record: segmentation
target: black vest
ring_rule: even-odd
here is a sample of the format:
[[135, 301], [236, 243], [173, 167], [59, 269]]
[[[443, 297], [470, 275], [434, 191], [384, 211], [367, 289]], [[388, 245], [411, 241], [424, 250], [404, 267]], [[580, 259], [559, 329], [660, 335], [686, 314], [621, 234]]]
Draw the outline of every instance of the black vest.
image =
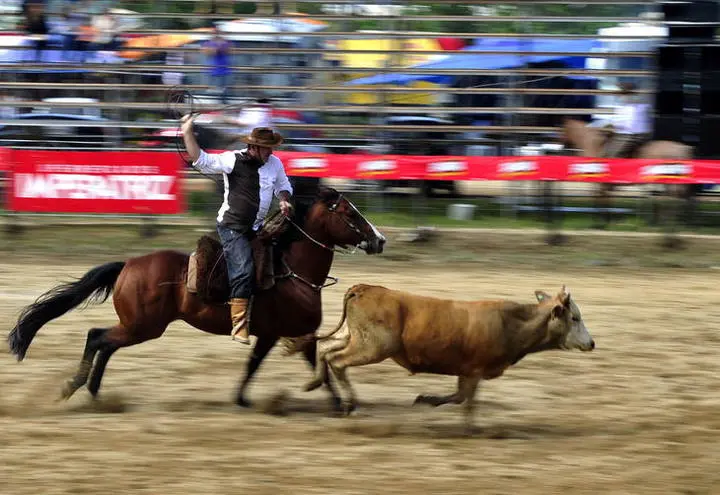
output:
[[262, 165], [260, 160], [238, 153], [234, 168], [231, 173], [224, 175], [224, 201], [220, 210], [221, 224], [241, 233], [251, 232], [258, 213], [260, 201], [259, 169]]

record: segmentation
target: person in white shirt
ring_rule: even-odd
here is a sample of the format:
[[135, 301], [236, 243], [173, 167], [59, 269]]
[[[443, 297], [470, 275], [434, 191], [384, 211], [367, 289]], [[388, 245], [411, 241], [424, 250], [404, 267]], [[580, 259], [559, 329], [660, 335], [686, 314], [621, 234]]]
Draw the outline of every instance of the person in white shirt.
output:
[[269, 128], [255, 128], [250, 135], [242, 136], [240, 140], [248, 145], [246, 149], [216, 153], [207, 153], [199, 147], [192, 130], [192, 118], [185, 116], [182, 121], [183, 138], [193, 167], [204, 173], [213, 174], [222, 173], [224, 185], [224, 200], [217, 215], [217, 229], [224, 251], [231, 291], [230, 296], [232, 326], [231, 337], [245, 344], [250, 344], [248, 328], [247, 305], [252, 294], [255, 277], [255, 269], [251, 241], [255, 234], [262, 226], [274, 194], [279, 200], [281, 213], [289, 216], [291, 208], [290, 201], [293, 190], [280, 159], [272, 154], [274, 148], [283, 143], [283, 137]]
[[614, 116], [612, 125], [614, 133], [607, 142], [603, 153], [604, 157], [624, 157], [633, 150], [636, 145], [649, 139], [652, 131], [650, 123], [650, 113], [651, 109], [649, 103], [643, 101], [636, 93], [634, 83], [624, 83], [620, 85], [621, 91], [622, 104], [617, 110]]

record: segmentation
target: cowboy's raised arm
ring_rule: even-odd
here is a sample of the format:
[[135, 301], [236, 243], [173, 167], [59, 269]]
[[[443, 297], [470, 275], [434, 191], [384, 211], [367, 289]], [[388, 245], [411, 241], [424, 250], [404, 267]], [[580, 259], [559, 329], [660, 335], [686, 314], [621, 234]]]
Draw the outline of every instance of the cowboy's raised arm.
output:
[[230, 151], [218, 154], [209, 154], [200, 148], [193, 133], [193, 120], [189, 115], [185, 115], [182, 119], [182, 125], [181, 129], [186, 149], [192, 161], [192, 166], [203, 173], [215, 174], [220, 173], [229, 173], [233, 170], [235, 163], [235, 154]]

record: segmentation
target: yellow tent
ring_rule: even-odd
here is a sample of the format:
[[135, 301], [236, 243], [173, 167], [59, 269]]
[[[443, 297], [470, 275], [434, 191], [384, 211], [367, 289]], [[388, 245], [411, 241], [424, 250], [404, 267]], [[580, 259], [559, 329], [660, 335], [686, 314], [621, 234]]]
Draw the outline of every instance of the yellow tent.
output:
[[[413, 39], [358, 39], [338, 40], [333, 43], [334, 47], [343, 52], [331, 52], [326, 55], [326, 60], [333, 61], [342, 67], [357, 69], [368, 69], [368, 73], [360, 73], [340, 74], [332, 81], [337, 84], [342, 84], [353, 79], [374, 75], [387, 68], [409, 67], [430, 61], [441, 54], [431, 54], [413, 53], [424, 51], [441, 51], [441, 47], [435, 39], [421, 38]], [[372, 85], [373, 92], [349, 92], [344, 95], [344, 103], [367, 105], [378, 104], [432, 105], [436, 103], [437, 95], [432, 93], [412, 92], [384, 92], [383, 89], [392, 88], [436, 88], [442, 86], [434, 83], [419, 81], [403, 86], [386, 86]], [[377, 50], [377, 53], [352, 53], [361, 50]], [[353, 88], [363, 88], [363, 86], [356, 86]], [[397, 53], [386, 53], [392, 51]]]

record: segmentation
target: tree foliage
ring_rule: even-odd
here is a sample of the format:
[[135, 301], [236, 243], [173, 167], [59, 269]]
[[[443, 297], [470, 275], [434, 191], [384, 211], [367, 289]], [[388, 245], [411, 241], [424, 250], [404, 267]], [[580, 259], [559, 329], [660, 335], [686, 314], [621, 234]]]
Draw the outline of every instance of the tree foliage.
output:
[[[404, 14], [428, 18], [411, 22], [401, 16], [393, 19], [381, 19], [360, 16], [350, 21], [336, 21], [331, 23], [330, 30], [339, 31], [368, 30], [405, 30], [452, 33], [521, 33], [554, 34], [594, 34], [600, 28], [616, 24], [599, 20], [585, 23], [571, 22], [545, 22], [491, 21], [473, 20], [468, 17], [474, 14], [501, 17], [506, 16], [553, 17], [635, 17], [647, 8], [641, 5], [621, 4], [586, 4], [582, 5], [562, 4], [543, 4], [541, 0], [533, 4], [499, 4], [484, 6], [463, 5], [460, 0], [456, 3], [445, 2], [439, 3], [407, 3], [404, 8]], [[122, 0], [119, 6], [141, 12], [163, 12], [187, 14], [185, 18], [163, 22], [158, 19], [151, 21], [157, 28], [180, 27], [193, 24], [192, 13], [196, 11], [194, 2], [155, 2], [148, 0]], [[298, 10], [310, 16], [323, 13], [323, 2], [311, 3], [297, 2]], [[239, 15], [250, 14], [256, 11], [256, 2], [234, 2], [233, 13]], [[445, 21], [436, 19], [440, 16], [467, 16], [468, 20]]]

